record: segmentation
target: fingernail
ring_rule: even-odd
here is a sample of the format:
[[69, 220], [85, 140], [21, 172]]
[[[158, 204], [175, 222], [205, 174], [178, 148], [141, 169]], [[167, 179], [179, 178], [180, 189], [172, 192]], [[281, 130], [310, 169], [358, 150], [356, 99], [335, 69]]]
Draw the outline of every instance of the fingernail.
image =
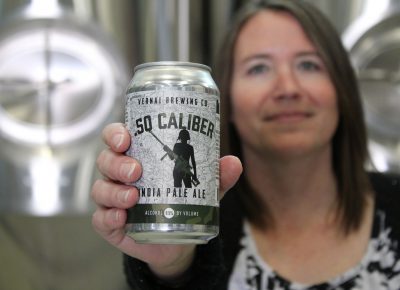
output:
[[122, 144], [123, 140], [123, 134], [117, 134], [113, 137], [112, 141], [113, 139], [113, 143], [118, 150]]
[[130, 190], [128, 190], [126, 191], [121, 193], [120, 197], [122, 202], [125, 203], [127, 202], [129, 198], [131, 193]]
[[127, 164], [123, 164], [122, 167], [122, 173], [129, 179], [131, 178], [134, 172], [136, 165], [135, 163], [129, 163]]

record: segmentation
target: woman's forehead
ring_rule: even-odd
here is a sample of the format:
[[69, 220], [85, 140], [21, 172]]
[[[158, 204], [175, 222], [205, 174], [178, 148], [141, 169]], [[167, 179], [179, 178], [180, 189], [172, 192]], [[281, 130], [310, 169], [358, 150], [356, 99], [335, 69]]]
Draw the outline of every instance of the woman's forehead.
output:
[[238, 56], [247, 57], [252, 54], [261, 52], [269, 53], [274, 51], [279, 52], [285, 50], [295, 50], [312, 51], [316, 49], [313, 44], [309, 39], [304, 30], [296, 18], [290, 14], [286, 12], [269, 10], [265, 9], [252, 16], [243, 26], [238, 35], [235, 45], [235, 55]]

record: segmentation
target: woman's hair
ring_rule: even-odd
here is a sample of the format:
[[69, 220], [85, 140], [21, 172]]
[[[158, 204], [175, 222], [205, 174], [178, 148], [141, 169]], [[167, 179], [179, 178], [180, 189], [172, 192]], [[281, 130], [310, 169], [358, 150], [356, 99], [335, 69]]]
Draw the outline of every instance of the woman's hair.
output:
[[[241, 145], [239, 137], [231, 120], [231, 109], [230, 90], [232, 78], [234, 48], [239, 33], [246, 22], [259, 12], [265, 9], [289, 13], [297, 20], [310, 40], [314, 44], [327, 68], [331, 80], [335, 88], [337, 97], [339, 116], [338, 126], [332, 141], [332, 156], [333, 168], [337, 183], [338, 197], [338, 216], [345, 233], [358, 228], [362, 219], [365, 206], [367, 189], [369, 185], [368, 176], [365, 170], [365, 163], [368, 157], [367, 138], [361, 101], [357, 80], [346, 51], [336, 30], [324, 15], [316, 8], [303, 0], [262, 0], [248, 3], [240, 10], [231, 26], [221, 49], [215, 68], [215, 77], [221, 93], [221, 111], [223, 118], [221, 123], [222, 137], [222, 146], [221, 150], [223, 154], [233, 154], [241, 157]], [[269, 218], [269, 211], [263, 205], [243, 175], [237, 185], [237, 191], [244, 205], [246, 217], [253, 223], [261, 227], [270, 225], [274, 222]]]

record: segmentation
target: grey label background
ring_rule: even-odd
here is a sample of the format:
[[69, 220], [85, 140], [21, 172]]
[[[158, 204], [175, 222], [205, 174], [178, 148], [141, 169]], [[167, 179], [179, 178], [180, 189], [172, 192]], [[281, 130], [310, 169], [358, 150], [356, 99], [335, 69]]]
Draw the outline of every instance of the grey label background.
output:
[[[220, 117], [217, 113], [218, 100], [216, 96], [198, 92], [169, 90], [145, 91], [128, 94], [126, 100], [125, 122], [132, 136], [132, 144], [126, 155], [133, 156], [141, 162], [143, 169], [142, 178], [134, 184], [137, 188], [142, 188], [160, 191], [161, 196], [140, 197], [139, 204], [184, 204], [218, 206], [219, 170]], [[160, 140], [172, 150], [176, 142], [181, 129], [177, 128], [165, 129], [159, 129], [157, 119], [158, 113], [165, 113], [169, 116], [173, 112], [178, 119], [179, 113], [183, 113], [185, 117], [185, 125], [188, 114], [196, 115], [209, 120], [215, 125], [213, 137], [211, 138], [199, 132], [189, 130], [191, 140], [189, 142], [194, 148], [197, 172], [197, 176], [200, 183], [197, 187], [187, 188], [187, 198], [167, 196], [166, 193], [168, 189], [172, 192], [174, 188], [172, 172], [175, 163], [168, 156], [161, 160], [165, 153], [162, 145], [148, 132], [134, 136], [137, 131], [136, 120], [147, 115], [151, 116], [153, 126], [152, 131]], [[197, 99], [197, 105], [177, 104], [166, 103], [172, 98]], [[161, 100], [161, 104], [139, 104], [139, 99], [156, 98]], [[193, 198], [193, 190], [205, 191], [205, 198]], [[206, 103], [207, 101], [207, 106], [201, 106]]]

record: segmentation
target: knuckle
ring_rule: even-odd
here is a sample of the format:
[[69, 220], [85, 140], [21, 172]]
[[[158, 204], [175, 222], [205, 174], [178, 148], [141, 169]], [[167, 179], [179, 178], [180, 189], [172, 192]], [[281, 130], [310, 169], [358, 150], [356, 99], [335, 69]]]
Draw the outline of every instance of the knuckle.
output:
[[113, 180], [117, 180], [123, 182], [131, 182], [137, 180], [141, 175], [141, 167], [139, 163], [133, 158], [122, 154], [113, 152], [109, 149], [104, 149], [106, 150], [101, 151], [96, 161], [96, 165], [101, 174]]
[[101, 218], [102, 214], [99, 209], [97, 209], [92, 216], [92, 225], [95, 230], [100, 231], [102, 227], [102, 222], [103, 218], [102, 217]]
[[126, 203], [130, 201], [127, 198], [128, 191], [127, 186], [110, 181], [101, 180], [97, 180], [93, 186], [92, 195], [93, 200], [99, 205], [104, 207], [111, 208], [116, 208], [118, 209], [127, 207]]
[[107, 153], [107, 149], [105, 149], [101, 151], [96, 160], [96, 167], [101, 171], [99, 172], [103, 172], [103, 166], [105, 158], [105, 156]]
[[103, 186], [101, 185], [105, 182], [103, 180], [99, 179], [97, 179], [94, 183], [92, 187], [92, 189], [90, 193], [90, 195], [92, 199], [92, 200], [96, 201], [97, 199], [97, 195], [99, 191], [99, 189]]
[[101, 173], [106, 177], [113, 179], [115, 179], [115, 173], [119, 163], [119, 159], [117, 155], [113, 153], [110, 149], [104, 149], [99, 155], [96, 162], [97, 167], [100, 172]]
[[124, 138], [126, 138], [127, 132], [126, 128], [124, 127], [122, 123], [113, 123], [109, 124], [103, 129], [102, 134], [102, 138], [104, 143], [109, 146], [113, 148], [115, 148], [115, 145], [113, 141], [113, 136], [114, 138], [115, 134], [122, 134], [120, 135]]
[[103, 236], [107, 234], [107, 232], [111, 231], [118, 227], [116, 218], [117, 214], [116, 215], [117, 210], [115, 209], [97, 209], [93, 215], [92, 218], [92, 224], [93, 228]]
[[93, 186], [92, 193], [92, 198], [97, 205], [102, 206], [109, 207], [113, 206], [112, 195], [113, 195], [112, 190], [112, 186], [110, 186], [110, 182], [104, 180], [98, 179], [100, 180], [96, 180]]
[[107, 124], [104, 128], [102, 132], [102, 138], [105, 144], [108, 145], [109, 137], [112, 134], [110, 134], [115, 126], [115, 123], [110, 123], [112, 124]]

